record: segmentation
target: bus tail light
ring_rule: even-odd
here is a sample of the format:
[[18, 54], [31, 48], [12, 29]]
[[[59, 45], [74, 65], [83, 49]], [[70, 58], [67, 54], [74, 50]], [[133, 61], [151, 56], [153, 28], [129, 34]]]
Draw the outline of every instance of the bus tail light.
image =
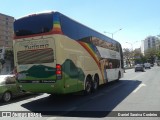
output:
[[62, 78], [62, 66], [60, 64], [56, 64], [56, 76], [57, 80], [63, 79]]

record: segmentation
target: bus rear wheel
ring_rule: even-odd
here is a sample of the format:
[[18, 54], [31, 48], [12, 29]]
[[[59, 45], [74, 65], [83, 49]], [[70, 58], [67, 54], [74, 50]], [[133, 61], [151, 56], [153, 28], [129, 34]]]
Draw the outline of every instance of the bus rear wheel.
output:
[[99, 79], [98, 75], [95, 75], [94, 79], [92, 83], [92, 91], [94, 92], [98, 89], [99, 83]]
[[86, 94], [90, 94], [92, 89], [92, 82], [91, 77], [87, 77], [85, 83], [85, 88], [84, 93]]

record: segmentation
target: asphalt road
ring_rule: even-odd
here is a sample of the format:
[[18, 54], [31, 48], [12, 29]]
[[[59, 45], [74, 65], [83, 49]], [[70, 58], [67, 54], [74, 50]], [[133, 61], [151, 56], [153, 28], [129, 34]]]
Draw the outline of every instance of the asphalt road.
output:
[[[134, 69], [127, 70], [123, 78], [118, 82], [113, 82], [106, 85], [100, 87], [98, 91], [92, 94], [87, 96], [83, 96], [79, 94], [63, 96], [55, 98], [50, 97], [49, 94], [34, 95], [30, 96], [25, 96], [18, 98], [16, 98], [9, 103], [5, 104], [0, 102], [0, 111], [27, 111], [36, 112], [40, 111], [42, 115], [46, 117], [30, 117], [29, 119], [34, 120], [52, 120], [59, 119], [57, 120], [72, 119], [77, 119], [81, 118], [86, 119], [96, 119], [100, 118], [105, 120], [106, 118], [110, 120], [117, 119], [123, 120], [124, 119], [128, 120], [128, 117], [112, 117], [110, 116], [117, 116], [118, 112], [120, 116], [123, 115], [121, 111], [125, 111], [126, 115], [129, 113], [130, 115], [134, 110], [135, 112], [139, 111], [143, 112], [144, 111], [148, 112], [155, 111], [160, 111], [160, 67], [155, 66], [150, 69], [145, 70], [145, 72], [136, 72], [135, 74]], [[159, 120], [160, 117], [131, 117], [131, 119], [155, 120]], [[5, 120], [12, 119], [23, 119], [20, 117], [16, 117], [12, 118], [6, 117]], [[28, 118], [24, 116], [23, 120], [24, 119], [28, 120]], [[109, 111], [118, 111], [116, 112], [107, 112]], [[5, 119], [2, 116], [0, 119]], [[154, 113], [156, 112], [151, 112]]]

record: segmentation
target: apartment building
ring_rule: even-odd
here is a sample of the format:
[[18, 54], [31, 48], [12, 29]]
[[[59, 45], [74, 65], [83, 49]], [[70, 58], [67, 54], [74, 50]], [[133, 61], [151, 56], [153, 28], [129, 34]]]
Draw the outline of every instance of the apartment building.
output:
[[13, 33], [13, 27], [14, 17], [13, 17], [6, 15], [0, 13], [0, 47], [11, 48], [12, 48]]
[[5, 59], [5, 51], [8, 49], [12, 50], [13, 46], [12, 48], [13, 44], [12, 45], [13, 41], [13, 35], [14, 35], [13, 31], [13, 27], [14, 17], [13, 17], [6, 15], [0, 13], [0, 60], [3, 61], [1, 60], [5, 61], [5, 64], [0, 63], [0, 74], [7, 74], [12, 70], [11, 65], [12, 61], [6, 60]]
[[159, 50], [160, 50], [160, 38], [158, 38], [156, 42], [156, 49]]
[[158, 38], [154, 36], [150, 36], [148, 37], [144, 40], [142, 40], [141, 45], [141, 53], [144, 54], [146, 50], [150, 49], [151, 48], [156, 48], [156, 42]]

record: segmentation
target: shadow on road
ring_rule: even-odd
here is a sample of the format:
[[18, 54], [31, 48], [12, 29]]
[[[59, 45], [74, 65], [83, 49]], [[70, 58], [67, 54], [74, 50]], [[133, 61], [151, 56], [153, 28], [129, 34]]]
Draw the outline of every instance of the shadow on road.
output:
[[135, 80], [121, 80], [118, 82], [112, 82], [107, 85], [104, 85], [100, 87], [98, 91], [92, 94], [86, 96], [80, 95], [66, 95], [53, 98], [55, 97], [52, 97], [48, 96], [44, 98], [43, 98], [33, 101], [23, 104], [21, 106], [33, 112], [38, 112], [42, 114], [44, 116], [58, 116], [77, 117], [103, 117], [107, 116], [110, 112], [111, 111], [119, 104], [139, 86], [140, 83], [141, 85], [141, 81]]
[[8, 102], [3, 102], [1, 99], [0, 103], [0, 106], [7, 105], [14, 103], [15, 103], [28, 99], [39, 96], [41, 94], [27, 94], [19, 96], [13, 98]]

